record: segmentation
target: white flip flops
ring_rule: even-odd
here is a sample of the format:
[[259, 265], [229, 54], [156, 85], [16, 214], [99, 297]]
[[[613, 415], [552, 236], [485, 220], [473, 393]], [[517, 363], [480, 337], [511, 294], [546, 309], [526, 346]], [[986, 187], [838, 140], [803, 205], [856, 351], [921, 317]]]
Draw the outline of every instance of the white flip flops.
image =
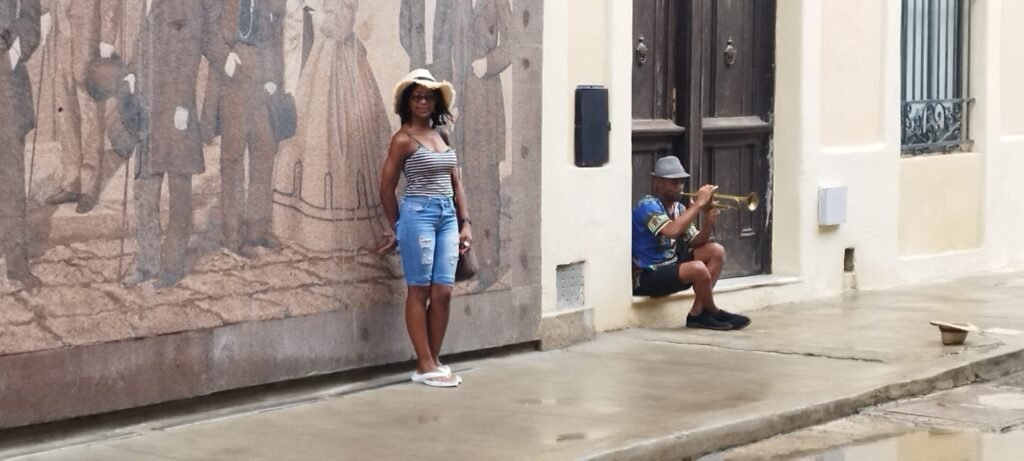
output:
[[445, 378], [451, 377], [451, 371], [439, 368], [422, 374], [415, 372], [412, 374], [410, 378], [412, 382], [421, 383], [429, 386], [438, 387], [457, 387], [461, 382], [461, 378], [458, 377], [454, 380], [446, 380]]
[[451, 368], [447, 365], [442, 365], [438, 367], [438, 370], [446, 372], [454, 375], [458, 384], [462, 384], [462, 379], [460, 375], [457, 375], [453, 373]]

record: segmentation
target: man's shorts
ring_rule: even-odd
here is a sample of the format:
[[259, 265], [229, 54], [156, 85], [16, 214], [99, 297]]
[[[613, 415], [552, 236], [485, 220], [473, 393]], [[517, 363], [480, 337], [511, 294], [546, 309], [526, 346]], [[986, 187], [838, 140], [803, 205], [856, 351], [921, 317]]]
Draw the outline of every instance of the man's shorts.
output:
[[679, 279], [678, 268], [679, 263], [687, 262], [694, 260], [692, 251], [686, 254], [677, 262], [663, 265], [652, 270], [648, 269], [643, 270], [637, 275], [633, 290], [633, 295], [638, 296], [661, 297], [689, 289], [693, 285], [688, 282], [684, 282]]

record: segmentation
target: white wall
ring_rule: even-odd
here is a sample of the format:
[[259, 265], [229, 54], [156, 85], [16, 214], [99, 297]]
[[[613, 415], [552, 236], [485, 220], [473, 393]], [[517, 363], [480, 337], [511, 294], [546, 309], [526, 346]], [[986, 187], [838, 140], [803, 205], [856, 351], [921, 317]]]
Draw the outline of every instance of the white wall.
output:
[[[821, 2], [817, 0], [777, 0], [775, 118], [772, 172], [772, 278], [786, 282], [719, 294], [720, 303], [737, 310], [838, 294], [853, 280], [860, 289], [874, 289], [1003, 268], [1024, 268], [1024, 202], [1017, 199], [1024, 170], [1024, 63], [1020, 45], [1024, 40], [1024, 28], [1011, 26], [1024, 22], [1024, 3], [1013, 0], [972, 0], [971, 95], [977, 99], [970, 110], [970, 135], [976, 142], [969, 153], [915, 157], [901, 157], [901, 4], [897, 1]], [[630, 2], [573, 0], [546, 3], [545, 67], [544, 254], [544, 309], [555, 313], [555, 265], [587, 259], [587, 306], [595, 308], [598, 329], [620, 328], [634, 324], [670, 324], [682, 318], [692, 299], [683, 296], [630, 308], [628, 262], [629, 152]], [[603, 83], [611, 88], [613, 122], [611, 164], [598, 170], [572, 167], [572, 89], [581, 83]], [[847, 221], [839, 226], [822, 227], [817, 224], [817, 188], [830, 185], [848, 186]], [[847, 248], [855, 249], [855, 278], [843, 273], [843, 255]], [[607, 34], [601, 38], [588, 28], [597, 22]]]
[[[630, 43], [632, 7], [630, 2], [618, 0], [569, 0], [545, 3], [543, 152], [542, 251], [543, 312], [547, 315], [556, 315], [560, 312], [556, 304], [556, 266], [585, 260], [585, 305], [595, 311], [595, 324], [600, 331], [625, 326], [629, 314], [631, 294], [629, 245], [630, 169], [631, 52]], [[596, 168], [577, 168], [573, 161], [573, 145], [574, 93], [576, 86], [584, 84], [605, 85], [609, 90], [609, 109], [612, 127], [609, 164]]]
[[1024, 267], [1024, 243], [1020, 230], [1024, 224], [1024, 204], [1017, 198], [1021, 193], [1021, 179], [1024, 175], [1024, 58], [1022, 43], [1024, 32], [1020, 26], [1024, 18], [1024, 3], [1014, 0], [973, 0], [975, 11], [971, 74], [972, 94], [978, 99], [974, 106], [971, 132], [976, 141], [977, 150], [984, 152], [985, 158], [983, 173], [983, 208], [985, 212], [983, 235], [986, 262], [988, 266], [1015, 268]]
[[[804, 297], [826, 296], [844, 289], [843, 255], [848, 247], [854, 250], [858, 283], [877, 286], [891, 280], [896, 245], [899, 184], [899, 3], [876, 0], [852, 3], [779, 0], [776, 57], [776, 106], [773, 181], [773, 272], [782, 275], [796, 275], [804, 278]], [[818, 187], [839, 185], [848, 187], [847, 222], [837, 226], [819, 227], [817, 217]]]
[[[779, 0], [774, 186], [773, 272], [803, 277], [806, 298], [833, 294], [843, 289], [842, 259], [845, 248], [855, 248], [857, 286], [870, 289], [1010, 267], [1024, 267], [1024, 244], [1016, 232], [1024, 222], [1024, 205], [1014, 199], [1023, 167], [1024, 113], [1021, 103], [1006, 107], [1024, 98], [1024, 73], [1019, 44], [1024, 36], [1017, 27], [1007, 31], [1001, 24], [1024, 21], [1024, 4], [1002, 0], [972, 0], [971, 95], [978, 98], [971, 111], [970, 132], [976, 144], [970, 153], [900, 158], [901, 11], [899, 2], [875, 0], [859, 2], [820, 2], [808, 0]], [[835, 184], [849, 186], [847, 223], [833, 227], [816, 226], [817, 186]], [[1001, 93], [1012, 82], [1009, 100]]]

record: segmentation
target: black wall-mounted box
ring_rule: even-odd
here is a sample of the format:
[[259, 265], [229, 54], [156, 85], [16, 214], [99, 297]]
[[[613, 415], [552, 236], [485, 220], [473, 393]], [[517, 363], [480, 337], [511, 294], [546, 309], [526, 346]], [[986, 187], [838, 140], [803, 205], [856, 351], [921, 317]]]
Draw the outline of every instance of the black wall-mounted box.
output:
[[609, 133], [610, 129], [608, 107], [608, 90], [602, 86], [596, 85], [581, 85], [575, 89], [575, 110], [574, 157], [575, 165], [579, 167], [598, 167], [608, 163], [609, 153]]

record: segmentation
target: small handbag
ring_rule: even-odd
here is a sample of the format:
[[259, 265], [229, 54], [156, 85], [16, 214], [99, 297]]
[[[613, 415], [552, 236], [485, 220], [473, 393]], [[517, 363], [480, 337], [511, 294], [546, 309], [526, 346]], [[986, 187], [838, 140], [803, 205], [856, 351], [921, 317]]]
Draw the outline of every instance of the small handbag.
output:
[[[455, 281], [464, 281], [470, 279], [475, 276], [479, 269], [479, 263], [471, 246], [465, 251], [460, 253], [456, 269], [455, 276]], [[447, 134], [445, 132], [441, 131], [442, 138], [447, 144], [448, 142]], [[461, 177], [461, 168], [459, 168], [459, 174]], [[461, 233], [461, 224], [459, 227]]]
[[473, 278], [479, 269], [479, 263], [472, 248], [470, 248], [460, 254], [455, 273], [455, 281], [464, 281]]

